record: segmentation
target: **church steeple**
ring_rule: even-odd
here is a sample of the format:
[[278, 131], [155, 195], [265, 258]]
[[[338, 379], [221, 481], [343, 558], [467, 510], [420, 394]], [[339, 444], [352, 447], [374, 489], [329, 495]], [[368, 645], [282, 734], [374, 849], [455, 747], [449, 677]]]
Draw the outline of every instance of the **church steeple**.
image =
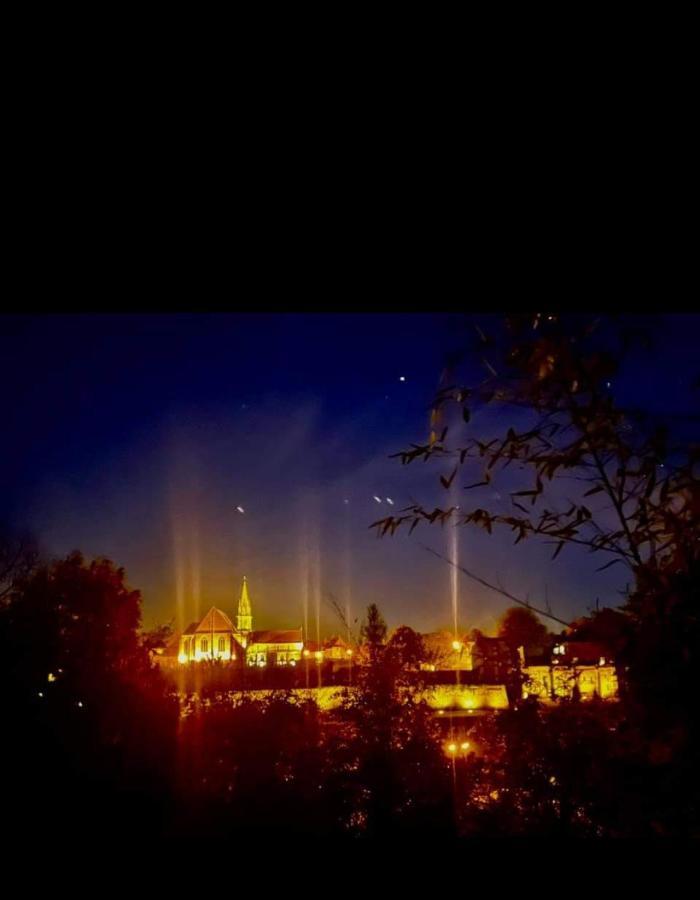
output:
[[247, 585], [247, 580], [244, 575], [241, 594], [238, 606], [238, 611], [236, 623], [238, 631], [247, 635], [252, 629], [252, 614]]

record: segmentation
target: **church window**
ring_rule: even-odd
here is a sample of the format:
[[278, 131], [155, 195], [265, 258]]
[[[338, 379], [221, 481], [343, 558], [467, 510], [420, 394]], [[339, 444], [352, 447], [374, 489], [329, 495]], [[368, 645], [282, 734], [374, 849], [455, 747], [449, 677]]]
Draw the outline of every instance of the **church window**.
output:
[[208, 642], [206, 639], [202, 639], [201, 642], [200, 646], [201, 652], [205, 653], [206, 652], [208, 651]]
[[219, 648], [219, 653], [224, 653], [226, 650], [226, 638], [224, 637], [220, 637], [219, 639], [218, 650]]

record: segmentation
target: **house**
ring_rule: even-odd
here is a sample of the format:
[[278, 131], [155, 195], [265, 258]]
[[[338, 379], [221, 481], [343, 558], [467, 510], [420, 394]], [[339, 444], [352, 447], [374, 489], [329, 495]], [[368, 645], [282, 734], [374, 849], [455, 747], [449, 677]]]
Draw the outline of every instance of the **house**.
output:
[[523, 662], [522, 670], [526, 680], [523, 691], [524, 696], [532, 694], [547, 700], [556, 697], [571, 697], [576, 686], [582, 699], [590, 699], [595, 696], [605, 699], [617, 697], [618, 681], [614, 661], [605, 645], [590, 641], [563, 641], [553, 646], [552, 652], [541, 657], [531, 657]]

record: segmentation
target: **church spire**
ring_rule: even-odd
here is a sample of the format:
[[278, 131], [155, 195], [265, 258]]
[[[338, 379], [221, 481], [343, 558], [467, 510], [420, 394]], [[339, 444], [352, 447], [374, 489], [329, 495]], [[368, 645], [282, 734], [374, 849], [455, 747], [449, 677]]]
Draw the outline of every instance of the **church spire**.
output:
[[247, 580], [244, 575], [240, 599], [238, 605], [237, 626], [237, 630], [242, 633], [249, 633], [252, 629], [252, 615], [251, 606], [248, 593]]

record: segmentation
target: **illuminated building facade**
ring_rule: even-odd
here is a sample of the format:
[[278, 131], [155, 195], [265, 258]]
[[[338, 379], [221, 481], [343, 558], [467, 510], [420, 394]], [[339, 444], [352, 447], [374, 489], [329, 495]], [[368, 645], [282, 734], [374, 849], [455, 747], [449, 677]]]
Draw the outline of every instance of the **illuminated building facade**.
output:
[[253, 666], [282, 665], [295, 665], [301, 659], [303, 647], [302, 628], [282, 631], [252, 631], [253, 617], [247, 582], [244, 576], [235, 625], [226, 613], [212, 606], [200, 622], [189, 625], [179, 638], [178, 661], [182, 665], [194, 662], [218, 660], [222, 662]]
[[602, 699], [611, 699], [618, 696], [618, 682], [616, 669], [608, 650], [604, 646], [594, 642], [566, 641], [554, 646], [551, 657], [546, 659], [532, 659], [521, 667], [526, 680], [523, 690], [524, 695], [532, 694], [542, 699], [552, 699], [556, 697], [571, 697], [576, 687], [582, 700], [591, 699], [596, 696]]

